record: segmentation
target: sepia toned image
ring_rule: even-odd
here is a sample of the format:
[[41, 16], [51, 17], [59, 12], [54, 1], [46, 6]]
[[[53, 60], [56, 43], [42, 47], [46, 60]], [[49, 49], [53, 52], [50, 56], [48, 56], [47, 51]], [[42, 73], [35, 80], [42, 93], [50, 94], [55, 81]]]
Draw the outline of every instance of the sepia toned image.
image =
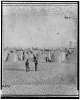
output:
[[69, 96], [78, 97], [78, 2], [26, 2], [7, 2], [3, 1], [2, 4], [2, 95], [3, 97], [8, 96], [27, 96], [25, 97], [32, 96], [38, 96], [38, 97], [42, 96], [48, 97], [46, 96], [52, 97], [65, 96]]

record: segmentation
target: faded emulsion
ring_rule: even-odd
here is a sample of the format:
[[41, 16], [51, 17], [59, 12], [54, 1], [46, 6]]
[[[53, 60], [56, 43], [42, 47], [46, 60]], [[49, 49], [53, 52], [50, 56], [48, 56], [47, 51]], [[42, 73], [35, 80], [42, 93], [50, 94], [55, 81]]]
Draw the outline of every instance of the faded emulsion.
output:
[[51, 97], [57, 96], [55, 97], [62, 96], [69, 96], [78, 97], [77, 82], [78, 78], [77, 77], [77, 68], [78, 54], [77, 56], [78, 49], [77, 40], [78, 30], [77, 25], [78, 27], [78, 8], [78, 2], [51, 2], [53, 3], [45, 2], [40, 3], [34, 2], [30, 3], [26, 1], [27, 2], [11, 2], [3, 1], [2, 4], [3, 9], [2, 14], [3, 14], [2, 19], [3, 19], [2, 26], [3, 46], [2, 44], [3, 49], [2, 58], [3, 64], [2, 69], [3, 73], [2, 78], [2, 91], [3, 95], [22, 95], [31, 96], [29, 95], [35, 96], [33, 95], [38, 96], [42, 95], [46, 97], [47, 96], [53, 96]]

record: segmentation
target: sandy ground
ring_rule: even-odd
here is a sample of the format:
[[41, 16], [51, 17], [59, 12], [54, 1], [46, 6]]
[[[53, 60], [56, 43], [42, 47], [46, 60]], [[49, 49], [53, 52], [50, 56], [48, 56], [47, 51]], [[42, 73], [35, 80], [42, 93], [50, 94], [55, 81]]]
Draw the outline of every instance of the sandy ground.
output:
[[[25, 63], [24, 61], [20, 61], [15, 63], [14, 62], [10, 63], [12, 62], [7, 62], [3, 63], [3, 73], [2, 78], [3, 76], [2, 83], [4, 86], [2, 90], [3, 92], [3, 94], [18, 94], [35, 95], [39, 94], [40, 95], [78, 95], [77, 86], [77, 65], [76, 61], [72, 62], [74, 61], [68, 61], [64, 63], [39, 63], [38, 65], [38, 69], [36, 73], [35, 70], [34, 63], [32, 62], [30, 62], [30, 71], [28, 72], [26, 72]], [[9, 87], [5, 87], [5, 85], [9, 85]]]

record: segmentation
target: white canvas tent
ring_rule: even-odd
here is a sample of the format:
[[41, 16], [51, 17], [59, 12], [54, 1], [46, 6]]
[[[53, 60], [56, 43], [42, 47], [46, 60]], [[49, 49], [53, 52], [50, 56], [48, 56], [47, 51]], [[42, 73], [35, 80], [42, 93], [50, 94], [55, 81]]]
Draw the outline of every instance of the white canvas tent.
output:
[[33, 53], [32, 53], [28, 51], [29, 52], [25, 52], [24, 54], [25, 58], [25, 60], [30, 59], [28, 60], [33, 61]]
[[25, 52], [25, 60], [27, 60], [29, 58], [28, 53]]
[[9, 50], [4, 50], [3, 53], [3, 61], [7, 61], [9, 52]]
[[48, 61], [51, 61], [51, 52], [49, 51], [47, 55], [48, 59]]
[[9, 53], [8, 60], [8, 61], [13, 62], [18, 61], [17, 53], [15, 52], [11, 53]]
[[22, 60], [23, 52], [24, 51], [17, 51], [17, 56], [18, 60]]
[[38, 58], [39, 62], [46, 62], [45, 58], [45, 54], [44, 53], [39, 55], [39, 60]]
[[66, 59], [66, 53], [65, 52], [61, 52], [61, 62], [65, 61]]
[[52, 62], [60, 63], [64, 61], [66, 58], [66, 53], [65, 52], [61, 52], [59, 50], [55, 51], [53, 54], [52, 52], [51, 60], [52, 58]]
[[33, 53], [36, 57], [36, 54], [39, 54], [39, 51], [37, 50], [33, 50]]

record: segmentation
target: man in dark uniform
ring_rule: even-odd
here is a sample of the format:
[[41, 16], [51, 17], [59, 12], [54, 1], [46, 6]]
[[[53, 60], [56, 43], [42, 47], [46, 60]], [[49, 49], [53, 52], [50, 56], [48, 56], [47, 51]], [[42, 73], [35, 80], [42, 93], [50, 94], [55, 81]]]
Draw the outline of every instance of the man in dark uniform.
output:
[[33, 55], [35, 67], [35, 71], [37, 71], [37, 67], [38, 63], [37, 57], [34, 55]]
[[45, 57], [46, 61], [47, 63], [47, 57]]
[[35, 71], [37, 71], [38, 60], [36, 58], [34, 62], [35, 64]]
[[33, 58], [35, 63], [36, 57], [33, 53]]
[[27, 58], [27, 61], [25, 62], [26, 68], [27, 73], [29, 70], [29, 62]]

